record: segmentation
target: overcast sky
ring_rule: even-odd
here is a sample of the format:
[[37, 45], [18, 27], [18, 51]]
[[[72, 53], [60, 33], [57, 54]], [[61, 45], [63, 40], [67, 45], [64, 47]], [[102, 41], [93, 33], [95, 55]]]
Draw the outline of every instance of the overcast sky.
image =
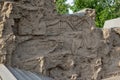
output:
[[73, 5], [73, 0], [67, 0], [66, 4], [67, 3], [70, 3], [68, 4]]
[[[67, 0], [66, 4], [67, 3], [71, 5], [73, 5], [73, 0]], [[68, 9], [69, 10], [69, 14], [72, 14], [74, 12], [72, 10]]]

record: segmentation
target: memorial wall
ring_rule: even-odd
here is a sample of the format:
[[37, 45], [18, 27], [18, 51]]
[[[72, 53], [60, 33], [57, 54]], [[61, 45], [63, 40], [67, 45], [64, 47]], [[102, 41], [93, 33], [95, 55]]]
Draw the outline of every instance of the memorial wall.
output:
[[95, 10], [87, 8], [84, 12], [77, 13], [69, 15], [61, 15], [57, 13], [55, 7], [55, 3], [51, 0], [8, 0], [4, 1], [0, 1], [0, 63], [1, 63], [14, 67], [38, 73], [52, 78], [56, 80], [100, 80], [111, 77], [112, 76], [119, 76], [120, 74], [120, 28], [99, 29], [95, 27]]

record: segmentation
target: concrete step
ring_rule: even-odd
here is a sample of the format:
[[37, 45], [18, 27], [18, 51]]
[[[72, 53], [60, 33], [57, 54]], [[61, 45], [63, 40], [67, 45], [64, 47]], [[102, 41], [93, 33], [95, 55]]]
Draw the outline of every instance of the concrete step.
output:
[[17, 80], [15, 76], [7, 69], [9, 68], [6, 68], [6, 66], [2, 64], [0, 64], [0, 80]]
[[6, 65], [0, 64], [0, 80], [54, 80], [52, 78], [46, 77], [42, 75], [38, 75], [29, 71], [21, 70], [17, 68], [8, 67], [4, 66]]

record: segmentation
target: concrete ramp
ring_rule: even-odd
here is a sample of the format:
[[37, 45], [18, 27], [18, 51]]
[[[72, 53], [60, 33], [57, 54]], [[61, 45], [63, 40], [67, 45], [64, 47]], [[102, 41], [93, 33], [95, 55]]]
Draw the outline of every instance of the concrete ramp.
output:
[[17, 80], [11, 72], [2, 64], [0, 64], [0, 80]]
[[39, 76], [36, 74], [29, 71], [26, 71], [15, 68], [9, 67], [4, 66], [6, 65], [0, 64], [0, 80], [54, 80], [48, 77], [43, 76]]

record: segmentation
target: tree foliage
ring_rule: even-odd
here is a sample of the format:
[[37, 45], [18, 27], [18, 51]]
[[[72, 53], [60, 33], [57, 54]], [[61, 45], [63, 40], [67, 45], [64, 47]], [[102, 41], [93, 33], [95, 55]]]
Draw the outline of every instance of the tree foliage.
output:
[[67, 14], [68, 12], [68, 4], [64, 3], [67, 1], [65, 0], [56, 0], [56, 8], [58, 13], [63, 14]]
[[[82, 9], [87, 8], [91, 8], [96, 10], [96, 26], [99, 27], [103, 27], [103, 25], [106, 19], [107, 20], [112, 19], [120, 16], [120, 0], [74, 0], [74, 4], [75, 5], [69, 7], [73, 10], [73, 12], [80, 11]], [[65, 3], [66, 0], [57, 0], [56, 4], [57, 6], [57, 11], [62, 14], [68, 13], [68, 8], [69, 6], [66, 4]]]

